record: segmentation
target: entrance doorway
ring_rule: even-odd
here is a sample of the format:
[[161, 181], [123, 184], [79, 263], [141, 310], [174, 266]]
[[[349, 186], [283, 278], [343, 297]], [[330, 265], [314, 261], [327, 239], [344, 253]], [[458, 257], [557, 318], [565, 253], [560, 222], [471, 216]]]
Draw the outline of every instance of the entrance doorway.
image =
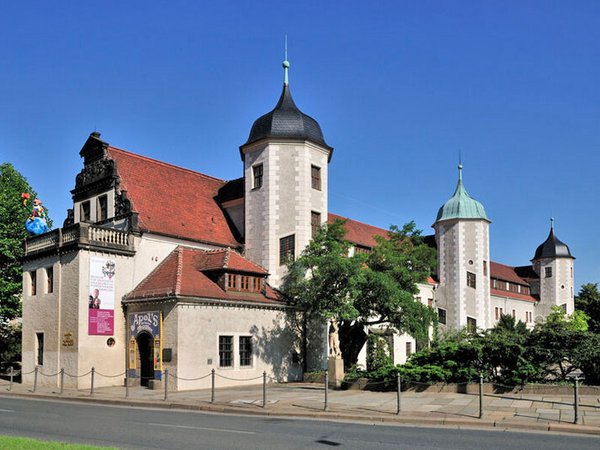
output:
[[154, 378], [154, 359], [153, 338], [148, 332], [141, 332], [136, 339], [138, 347], [140, 363], [140, 382], [142, 386], [149, 386], [149, 380]]

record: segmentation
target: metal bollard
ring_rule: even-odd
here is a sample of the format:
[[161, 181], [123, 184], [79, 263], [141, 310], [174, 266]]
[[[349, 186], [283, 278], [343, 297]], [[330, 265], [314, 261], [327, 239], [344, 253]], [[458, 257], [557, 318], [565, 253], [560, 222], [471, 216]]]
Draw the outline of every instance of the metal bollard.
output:
[[91, 383], [90, 392], [90, 396], [93, 396], [94, 392], [94, 383], [95, 373], [95, 369], [93, 366], [91, 369]]
[[481, 419], [483, 416], [483, 376], [480, 372], [479, 381], [479, 418]]
[[10, 376], [9, 389], [7, 390], [11, 391], [12, 389], [14, 373], [14, 368], [15, 367], [11, 366], [10, 371]]
[[38, 366], [36, 366], [34, 370], [34, 381], [33, 392], [36, 392], [37, 387], [38, 373]]
[[324, 396], [324, 411], [328, 411], [328, 388], [329, 378], [328, 371], [325, 371], [325, 377]]
[[401, 380], [399, 372], [397, 375], [397, 410], [396, 414], [400, 414], [401, 410]]
[[574, 383], [574, 424], [579, 424], [579, 378], [575, 376]]
[[129, 396], [129, 381], [128, 372], [126, 369], [125, 376], [125, 398], [128, 398]]
[[168, 393], [168, 369], [165, 369], [164, 374], [164, 401], [168, 400], [167, 399]]
[[61, 368], [60, 373], [60, 395], [64, 394], [63, 393], [64, 387], [64, 368]]
[[267, 395], [266, 390], [266, 386], [267, 376], [266, 371], [263, 371], [263, 398], [262, 407], [265, 408], [266, 406], [266, 402], [267, 398], [266, 397]]
[[215, 399], [215, 369], [212, 369], [211, 374], [211, 403], [214, 403]]

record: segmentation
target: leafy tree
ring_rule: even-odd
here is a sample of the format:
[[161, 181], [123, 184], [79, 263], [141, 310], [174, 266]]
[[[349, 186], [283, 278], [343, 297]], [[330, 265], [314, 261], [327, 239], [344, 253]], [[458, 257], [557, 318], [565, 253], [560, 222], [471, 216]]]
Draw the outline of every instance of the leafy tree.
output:
[[21, 259], [23, 255], [23, 241], [28, 235], [25, 229], [25, 222], [30, 212], [21, 204], [21, 194], [27, 191], [34, 199], [36, 194], [23, 176], [9, 163], [2, 163], [0, 167], [0, 321], [5, 321], [20, 316], [21, 310], [22, 268]]
[[321, 229], [298, 259], [290, 263], [282, 288], [285, 293], [309, 316], [337, 320], [340, 324], [340, 346], [346, 367], [352, 366], [356, 361], [360, 350], [366, 341], [365, 326], [384, 324], [401, 333], [406, 332], [418, 338], [426, 338], [428, 328], [434, 318], [433, 311], [415, 300], [414, 296], [419, 292], [416, 283], [425, 281], [435, 264], [435, 251], [424, 244], [418, 230], [412, 222], [400, 229], [392, 226], [387, 239], [378, 239], [375, 247], [369, 255], [359, 254], [349, 257], [350, 244], [344, 239], [345, 232], [343, 220]]
[[579, 292], [575, 298], [575, 309], [583, 312], [589, 316], [589, 320], [588, 323], [590, 332], [600, 333], [600, 292], [598, 288], [598, 283], [589, 283], [581, 286]]
[[589, 328], [588, 324], [589, 316], [582, 311], [576, 310], [570, 315], [566, 315], [562, 307], [558, 306], [553, 306], [550, 313], [546, 319], [546, 323], [550, 325], [554, 324], [563, 326], [567, 329], [573, 331], [587, 331]]

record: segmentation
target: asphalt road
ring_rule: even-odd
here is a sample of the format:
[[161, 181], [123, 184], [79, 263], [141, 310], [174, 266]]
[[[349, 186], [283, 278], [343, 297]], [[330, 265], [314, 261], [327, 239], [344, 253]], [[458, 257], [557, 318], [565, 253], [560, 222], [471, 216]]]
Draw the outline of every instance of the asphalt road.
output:
[[539, 449], [600, 449], [600, 438], [550, 433], [527, 433], [396, 426], [377, 424], [300, 420], [212, 414], [175, 410], [108, 406], [88, 403], [36, 400], [0, 396], [0, 434], [131, 449], [321, 449], [333, 448], [354, 449]]

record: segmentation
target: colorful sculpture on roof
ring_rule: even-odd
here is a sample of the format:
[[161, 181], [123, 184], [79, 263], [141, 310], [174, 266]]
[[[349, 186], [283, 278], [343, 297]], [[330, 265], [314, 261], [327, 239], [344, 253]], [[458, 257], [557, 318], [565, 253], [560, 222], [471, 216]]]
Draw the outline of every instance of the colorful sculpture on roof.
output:
[[23, 193], [21, 194], [23, 206], [29, 210], [30, 208], [30, 215], [25, 223], [25, 227], [28, 232], [34, 235], [39, 235], [49, 231], [47, 223], [47, 216], [46, 211], [42, 204], [41, 200], [37, 198], [33, 200], [33, 205], [28, 207], [28, 202], [31, 196], [27, 193]]

